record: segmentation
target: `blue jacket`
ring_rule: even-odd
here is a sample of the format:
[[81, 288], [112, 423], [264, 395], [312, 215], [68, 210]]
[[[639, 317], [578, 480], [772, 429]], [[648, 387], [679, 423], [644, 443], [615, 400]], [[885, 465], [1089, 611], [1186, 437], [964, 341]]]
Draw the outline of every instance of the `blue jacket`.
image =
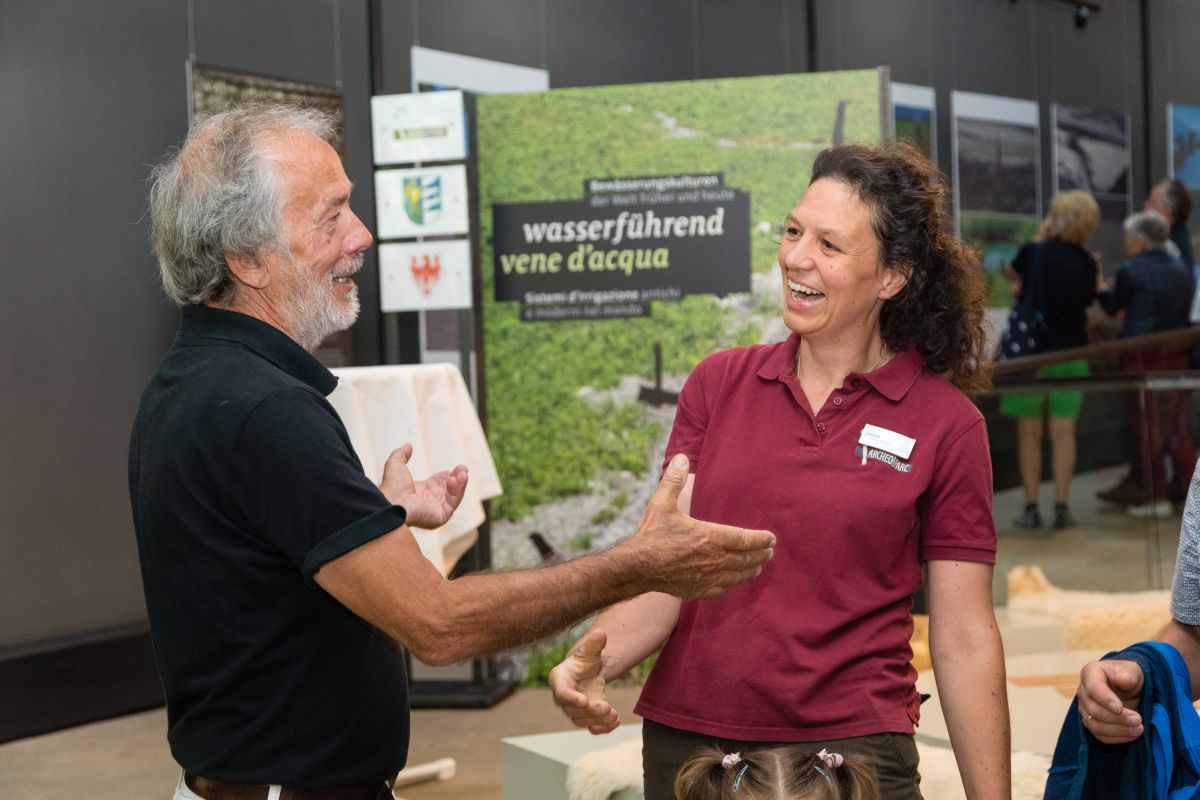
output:
[[1143, 669], [1144, 681], [1141, 709], [1145, 733], [1136, 740], [1124, 745], [1104, 745], [1084, 729], [1078, 713], [1077, 700], [1071, 703], [1054, 754], [1043, 800], [1138, 800], [1181, 800], [1200, 796], [1200, 718], [1191, 704], [1189, 673], [1179, 653], [1169, 645], [1157, 642], [1141, 642], [1106, 658], [1136, 661]]
[[1099, 295], [1098, 300], [1107, 313], [1114, 315], [1125, 309], [1126, 314], [1119, 338], [1125, 338], [1190, 326], [1189, 314], [1194, 292], [1194, 278], [1191, 271], [1178, 259], [1161, 250], [1146, 250], [1122, 264], [1117, 273], [1114, 288]]

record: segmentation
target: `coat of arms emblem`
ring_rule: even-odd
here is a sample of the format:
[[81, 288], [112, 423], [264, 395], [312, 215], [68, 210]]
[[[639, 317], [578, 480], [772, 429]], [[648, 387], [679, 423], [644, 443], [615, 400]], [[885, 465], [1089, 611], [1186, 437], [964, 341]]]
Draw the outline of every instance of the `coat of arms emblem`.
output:
[[414, 177], [404, 177], [403, 182], [404, 210], [409, 219], [416, 225], [425, 225], [433, 223], [442, 213], [442, 195], [441, 178], [437, 175], [419, 175]]
[[418, 287], [425, 296], [429, 296], [436, 286], [441, 272], [441, 264], [439, 255], [424, 254], [419, 256], [413, 256], [411, 260], [411, 272]]

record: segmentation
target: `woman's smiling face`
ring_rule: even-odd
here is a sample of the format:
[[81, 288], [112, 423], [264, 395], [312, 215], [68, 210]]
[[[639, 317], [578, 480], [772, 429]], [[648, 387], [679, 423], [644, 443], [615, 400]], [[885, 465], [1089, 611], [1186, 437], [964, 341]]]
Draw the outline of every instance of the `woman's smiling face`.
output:
[[879, 243], [872, 227], [870, 209], [847, 184], [831, 179], [819, 179], [810, 185], [787, 219], [778, 254], [782, 275], [785, 306], [784, 319], [789, 329], [804, 336], [837, 339], [847, 336], [872, 335], [877, 331], [879, 312], [883, 301], [895, 295], [905, 284], [902, 276], [879, 261]]

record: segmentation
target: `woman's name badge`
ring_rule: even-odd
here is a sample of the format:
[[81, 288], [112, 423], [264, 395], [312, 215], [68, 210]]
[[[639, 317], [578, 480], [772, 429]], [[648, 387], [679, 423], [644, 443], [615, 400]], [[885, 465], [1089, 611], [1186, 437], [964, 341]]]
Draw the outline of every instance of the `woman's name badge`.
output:
[[880, 450], [890, 453], [901, 459], [907, 460], [910, 456], [915, 443], [914, 439], [878, 426], [868, 424], [863, 427], [858, 443], [863, 445], [862, 463], [865, 465], [868, 455], [868, 448]]

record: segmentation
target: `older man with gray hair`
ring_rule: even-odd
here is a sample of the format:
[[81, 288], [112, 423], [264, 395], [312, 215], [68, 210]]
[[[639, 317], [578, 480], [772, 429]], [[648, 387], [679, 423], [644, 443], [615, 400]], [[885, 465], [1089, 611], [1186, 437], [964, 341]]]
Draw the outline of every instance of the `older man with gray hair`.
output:
[[[1194, 286], [1192, 271], [1165, 250], [1169, 229], [1166, 219], [1156, 211], [1147, 210], [1131, 214], [1123, 224], [1127, 259], [1118, 270], [1114, 287], [1101, 292], [1097, 299], [1109, 315], [1124, 314], [1119, 338], [1124, 338], [1188, 327]], [[1128, 408], [1136, 464], [1149, 465], [1152, 483], [1146, 500], [1129, 506], [1126, 513], [1136, 518], [1165, 518], [1173, 513], [1162, 455], [1164, 447], [1170, 451], [1176, 480], [1181, 484], [1189, 479], [1195, 466], [1196, 454], [1186, 420], [1187, 394], [1175, 391], [1146, 393], [1144, 413], [1139, 397], [1129, 397]], [[1188, 369], [1188, 350], [1178, 347], [1145, 349], [1121, 354], [1122, 371], [1134, 372]], [[1176, 487], [1179, 498], [1183, 496], [1181, 485]], [[1148, 436], [1140, 435], [1144, 427]]]
[[604, 552], [540, 569], [446, 579], [423, 558], [407, 525], [433, 529], [446, 521], [461, 499], [467, 478], [465, 466], [415, 482], [407, 468], [410, 446], [392, 452], [379, 487], [366, 478], [339, 417], [326, 400], [337, 379], [310, 354], [324, 338], [353, 324], [359, 309], [354, 277], [373, 238], [350, 207], [351, 185], [332, 146], [333, 121], [316, 112], [282, 105], [223, 112], [195, 126], [180, 149], [156, 169], [150, 198], [152, 239], [167, 294], [183, 308], [179, 335], [143, 393], [130, 445], [129, 481], [149, 619], [167, 702], [169, 743], [183, 770], [175, 795], [178, 800], [372, 800], [391, 797], [389, 783], [405, 762], [408, 744], [407, 684], [402, 645], [424, 662], [442, 664], [531, 642], [615, 602], [652, 590], [687, 598], [711, 598], [756, 575], [772, 554], [773, 534], [695, 521], [676, 508], [689, 471], [686, 457], [673, 459], [634, 536]]
[[1187, 326], [1193, 286], [1191, 273], [1179, 259], [1168, 254], [1165, 249], [1169, 231], [1167, 220], [1156, 211], [1147, 210], [1131, 214], [1123, 223], [1127, 260], [1119, 268], [1113, 289], [1100, 294], [1099, 299], [1105, 310], [1112, 316], [1124, 311], [1124, 320], [1119, 336], [1125, 338]]

